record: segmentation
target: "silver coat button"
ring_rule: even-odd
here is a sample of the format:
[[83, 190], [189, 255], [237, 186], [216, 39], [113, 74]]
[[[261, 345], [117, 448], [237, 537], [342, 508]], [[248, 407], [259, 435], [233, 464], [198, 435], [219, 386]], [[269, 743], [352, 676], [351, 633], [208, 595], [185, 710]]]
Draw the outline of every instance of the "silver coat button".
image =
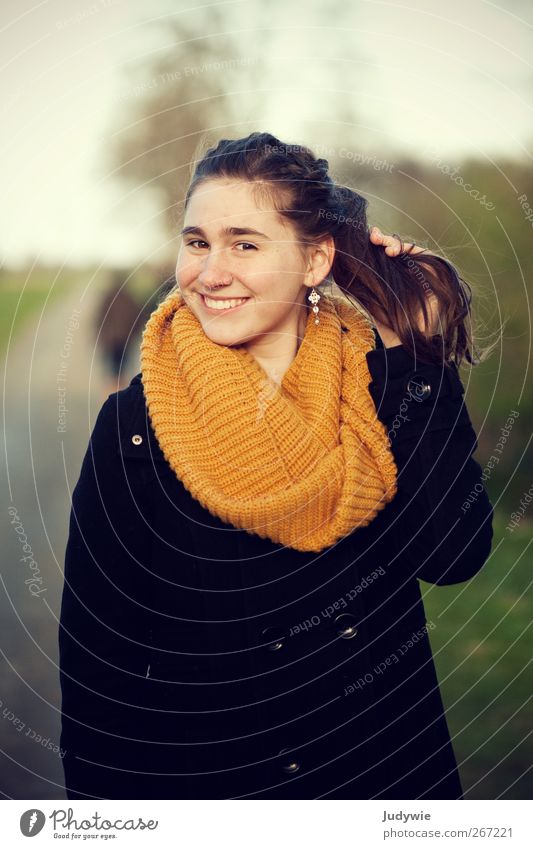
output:
[[[282, 766], [283, 771], [290, 774], [297, 772], [300, 768], [300, 763], [294, 760], [288, 759]], [[289, 750], [287, 749], [282, 749], [279, 753], [280, 755]]]
[[269, 626], [261, 631], [261, 641], [266, 649], [269, 651], [277, 651], [283, 647], [285, 640], [285, 633], [279, 626]]
[[136, 434], [134, 435], [133, 435], [131, 440], [134, 445], [139, 445], [142, 443], [143, 439], [141, 435], [137, 434]]
[[358, 630], [355, 624], [355, 617], [351, 614], [341, 614], [335, 618], [334, 623], [338, 637], [345, 639], [350, 639], [357, 635]]
[[425, 400], [431, 396], [431, 385], [429, 384], [423, 379], [417, 375], [415, 375], [407, 382], [407, 391], [414, 400], [420, 402]]

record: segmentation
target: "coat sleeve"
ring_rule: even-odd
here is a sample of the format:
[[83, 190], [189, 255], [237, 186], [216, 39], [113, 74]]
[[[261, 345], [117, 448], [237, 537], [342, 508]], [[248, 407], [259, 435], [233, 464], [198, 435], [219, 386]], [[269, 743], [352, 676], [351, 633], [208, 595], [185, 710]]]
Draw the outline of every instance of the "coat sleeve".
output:
[[369, 387], [380, 420], [385, 424], [398, 470], [398, 492], [386, 511], [392, 537], [388, 537], [388, 545], [393, 545], [397, 557], [408, 560], [416, 577], [431, 583], [443, 585], [466, 581], [481, 569], [491, 551], [493, 510], [483, 483], [481, 466], [472, 456], [478, 443], [464, 400], [464, 389], [455, 364], [432, 365], [415, 361], [402, 345], [377, 348], [366, 355], [372, 380]]
[[109, 396], [99, 412], [83, 461], [79, 478], [73, 492], [64, 568], [64, 584], [60, 614], [59, 635], [60, 680], [62, 695], [62, 719], [61, 744], [71, 759], [77, 754], [104, 760], [102, 752], [108, 753], [140, 725], [139, 707], [136, 703], [137, 683], [146, 670], [146, 655], [139, 637], [145, 609], [145, 578], [151, 541], [146, 510], [126, 475], [126, 467], [120, 453], [117, 420], [117, 397], [126, 404], [132, 390], [128, 388]]

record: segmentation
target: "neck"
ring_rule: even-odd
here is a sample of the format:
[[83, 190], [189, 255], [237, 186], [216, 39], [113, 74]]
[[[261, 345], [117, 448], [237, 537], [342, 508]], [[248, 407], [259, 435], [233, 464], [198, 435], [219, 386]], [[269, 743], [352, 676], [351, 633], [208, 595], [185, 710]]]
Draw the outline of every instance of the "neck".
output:
[[248, 350], [272, 380], [280, 384], [285, 373], [295, 358], [305, 334], [308, 310], [299, 309], [296, 318], [294, 330], [290, 329], [270, 333], [261, 338], [258, 342], [254, 341], [246, 346]]

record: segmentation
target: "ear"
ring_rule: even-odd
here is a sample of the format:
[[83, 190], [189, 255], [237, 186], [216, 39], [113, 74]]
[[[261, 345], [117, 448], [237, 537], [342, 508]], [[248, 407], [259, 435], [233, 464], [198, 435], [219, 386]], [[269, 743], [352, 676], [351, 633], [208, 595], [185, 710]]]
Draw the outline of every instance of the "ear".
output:
[[312, 245], [307, 252], [308, 265], [306, 275], [305, 284], [311, 287], [317, 286], [327, 277], [331, 270], [333, 264], [335, 253], [335, 244], [332, 236], [328, 236], [327, 238], [318, 243]]

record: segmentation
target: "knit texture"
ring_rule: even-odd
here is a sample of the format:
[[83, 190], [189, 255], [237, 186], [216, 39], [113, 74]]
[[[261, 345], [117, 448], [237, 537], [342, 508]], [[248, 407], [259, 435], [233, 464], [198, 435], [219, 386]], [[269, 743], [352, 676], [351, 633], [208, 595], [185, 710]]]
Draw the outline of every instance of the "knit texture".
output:
[[384, 424], [378, 418], [368, 387], [370, 378], [365, 354], [376, 346], [370, 322], [355, 308], [335, 296], [322, 296], [318, 323], [310, 310], [302, 342], [280, 385], [271, 379], [245, 346], [224, 346], [211, 341], [178, 290], [174, 290], [154, 309], [143, 332], [140, 361], [144, 394], [152, 427], [165, 458], [191, 495], [206, 509], [230, 525], [300, 551], [320, 552], [357, 528], [368, 525], [396, 494], [397, 470]]

